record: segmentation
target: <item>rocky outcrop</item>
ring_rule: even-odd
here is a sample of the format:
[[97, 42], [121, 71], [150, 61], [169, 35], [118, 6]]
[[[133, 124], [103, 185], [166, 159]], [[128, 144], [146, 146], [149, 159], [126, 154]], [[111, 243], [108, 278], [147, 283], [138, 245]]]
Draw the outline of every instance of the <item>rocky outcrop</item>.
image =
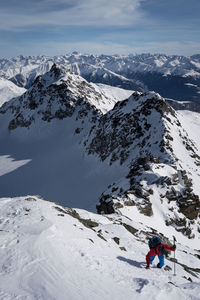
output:
[[[121, 165], [132, 155], [132, 161], [136, 157], [140, 157], [142, 152], [149, 156], [154, 156], [154, 152], [159, 154], [161, 150], [165, 151], [165, 158], [170, 160], [170, 157], [164, 149], [162, 144], [158, 144], [158, 141], [162, 141], [164, 139], [165, 131], [165, 127], [162, 121], [162, 115], [169, 112], [171, 113], [175, 113], [157, 93], [150, 93], [144, 94], [136, 92], [128, 99], [117, 103], [112, 111], [109, 112], [100, 118], [98, 125], [91, 131], [85, 144], [89, 154], [97, 153], [103, 161], [109, 157], [110, 164], [112, 164], [119, 159]], [[154, 149], [150, 146], [154, 142]], [[156, 130], [159, 123], [159, 132]]]

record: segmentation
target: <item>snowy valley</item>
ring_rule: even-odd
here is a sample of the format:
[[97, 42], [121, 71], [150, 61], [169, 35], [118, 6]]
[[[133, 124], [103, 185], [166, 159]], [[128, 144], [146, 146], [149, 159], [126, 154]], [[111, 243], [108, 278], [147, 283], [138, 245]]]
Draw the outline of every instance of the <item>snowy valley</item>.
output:
[[[54, 299], [58, 300], [109, 299], [187, 299], [198, 300], [200, 291], [200, 185], [200, 142], [199, 138], [200, 116], [198, 112], [186, 110], [176, 110], [169, 105], [169, 101], [153, 91], [149, 91], [146, 85], [135, 78], [126, 78], [119, 64], [120, 57], [72, 55], [53, 59], [45, 57], [29, 58], [20, 57], [16, 59], [1, 61], [0, 69], [4, 79], [17, 86], [12, 95], [7, 91], [0, 94], [2, 99], [0, 110], [0, 198], [1, 268], [0, 299]], [[154, 58], [154, 66], [150, 71], [183, 78], [199, 80], [199, 56], [188, 59], [179, 58], [179, 63], [162, 56]], [[165, 243], [171, 244], [174, 235], [177, 240], [176, 260], [172, 254], [166, 260], [166, 267], [160, 270], [156, 268], [156, 259], [150, 271], [145, 269], [145, 257], [148, 251], [148, 239], [154, 235], [159, 235]], [[139, 72], [143, 59], [143, 64], [153, 57], [136, 57], [138, 69], [134, 70]], [[127, 62], [126, 68], [132, 68], [128, 57], [123, 59]], [[198, 105], [198, 97], [189, 99]], [[84, 74], [86, 63], [90, 66]]]

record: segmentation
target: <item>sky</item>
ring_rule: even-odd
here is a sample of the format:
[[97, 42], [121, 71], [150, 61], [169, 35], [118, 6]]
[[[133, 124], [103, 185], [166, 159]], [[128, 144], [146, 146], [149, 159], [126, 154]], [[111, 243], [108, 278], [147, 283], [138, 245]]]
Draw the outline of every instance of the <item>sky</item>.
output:
[[0, 58], [13, 57], [20, 55], [61, 55], [76, 51], [83, 53], [100, 54], [123, 54], [125, 55], [133, 53], [157, 53], [176, 54], [189, 56], [200, 52], [200, 0], [0, 0]]

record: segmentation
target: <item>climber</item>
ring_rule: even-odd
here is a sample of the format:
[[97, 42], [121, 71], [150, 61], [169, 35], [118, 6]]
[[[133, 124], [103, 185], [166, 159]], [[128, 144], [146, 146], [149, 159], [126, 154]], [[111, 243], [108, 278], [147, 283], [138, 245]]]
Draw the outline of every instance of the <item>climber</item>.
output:
[[158, 255], [159, 261], [159, 262], [157, 265], [158, 268], [162, 268], [164, 265], [164, 256], [167, 252], [167, 250], [174, 251], [176, 250], [176, 245], [170, 246], [166, 244], [161, 243], [161, 239], [159, 237], [155, 236], [149, 240], [149, 246], [150, 250], [146, 256], [146, 260], [147, 266], [146, 264], [146, 269], [149, 269], [156, 255]]

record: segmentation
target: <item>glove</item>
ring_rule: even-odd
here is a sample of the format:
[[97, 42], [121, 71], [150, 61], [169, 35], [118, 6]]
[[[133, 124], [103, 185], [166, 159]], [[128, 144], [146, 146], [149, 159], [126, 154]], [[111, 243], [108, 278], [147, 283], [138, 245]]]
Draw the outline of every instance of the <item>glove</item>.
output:
[[176, 246], [175, 244], [171, 247], [175, 250], [176, 250]]
[[150, 267], [148, 266], [146, 266], [146, 269], [150, 269]]

